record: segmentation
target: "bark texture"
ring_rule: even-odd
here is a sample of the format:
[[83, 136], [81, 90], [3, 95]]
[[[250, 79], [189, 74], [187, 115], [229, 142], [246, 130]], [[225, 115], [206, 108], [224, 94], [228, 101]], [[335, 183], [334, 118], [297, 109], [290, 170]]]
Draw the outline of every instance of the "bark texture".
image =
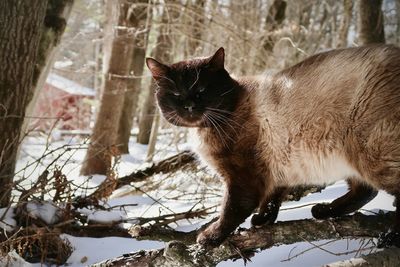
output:
[[343, 47], [347, 47], [347, 41], [348, 33], [351, 22], [353, 7], [353, 0], [343, 0], [343, 12], [339, 30], [338, 42], [337, 46], [338, 48]]
[[[271, 226], [266, 225], [259, 228], [253, 228], [237, 232], [232, 235], [220, 246], [213, 249], [205, 249], [196, 244], [192, 245], [185, 245], [195, 243], [195, 234], [189, 233], [191, 240], [174, 241], [167, 243], [165, 248], [157, 250], [143, 251], [127, 254], [118, 258], [112, 259], [93, 265], [94, 266], [194, 266], [215, 266], [220, 262], [231, 258], [240, 257], [247, 257], [252, 255], [255, 249], [265, 249], [275, 245], [284, 244], [292, 244], [297, 242], [310, 241], [315, 241], [325, 239], [360, 238], [368, 238], [377, 237], [380, 232], [387, 230], [393, 215], [393, 213], [367, 216], [358, 213], [354, 215], [335, 219], [321, 221], [310, 219], [282, 222], [278, 222]], [[185, 234], [177, 236], [187, 236]]]
[[271, 36], [274, 30], [276, 30], [278, 26], [282, 23], [285, 18], [285, 13], [287, 5], [287, 2], [282, 0], [274, 0], [270, 7], [269, 8], [267, 16], [265, 25], [267, 36], [266, 35], [264, 42], [263, 40], [263, 45], [264, 49], [271, 52], [274, 46], [274, 41], [272, 37]]
[[358, 39], [360, 44], [364, 45], [374, 43], [385, 43], [384, 26], [384, 16], [382, 10], [382, 0], [369, 0], [367, 1], [363, 0], [359, 0], [359, 17], [358, 24], [359, 34]]
[[138, 98], [141, 86], [141, 84], [144, 67], [146, 51], [150, 27], [148, 22], [151, 18], [152, 13], [150, 6], [144, 5], [149, 1], [145, 0], [140, 0], [138, 6], [132, 6], [131, 11], [135, 19], [133, 20], [132, 27], [134, 27], [134, 47], [132, 60], [130, 68], [130, 74], [132, 77], [127, 82], [127, 89], [125, 93], [121, 116], [120, 116], [117, 140], [119, 153], [122, 154], [129, 154], [129, 140], [134, 117], [135, 117], [138, 103]]
[[153, 159], [155, 153], [156, 143], [157, 143], [158, 131], [160, 123], [160, 111], [156, 109], [154, 112], [155, 112], [154, 117], [152, 124], [151, 132], [149, 140], [148, 149], [147, 151], [146, 162], [151, 162]]
[[16, 161], [16, 157], [19, 144], [20, 134], [25, 114], [25, 109], [33, 95], [33, 85], [38, 76], [36, 67], [39, 57], [39, 46], [42, 35], [48, 1], [44, 0], [34, 0], [30, 1], [20, 0], [5, 0], [0, 2], [0, 86], [0, 132], [2, 133], [0, 139], [0, 207], [4, 207], [9, 204]]
[[[152, 125], [156, 108], [154, 93], [153, 91], [156, 86], [153, 78], [151, 82], [148, 94], [142, 107], [142, 112], [139, 123], [139, 132], [137, 138], [137, 142], [141, 144], [148, 144], [150, 137]], [[168, 32], [168, 19], [170, 16], [174, 16], [173, 12], [164, 7], [161, 24], [158, 31], [158, 35], [156, 43], [157, 45], [152, 52], [151, 56], [162, 62], [166, 63], [170, 63], [172, 58], [171, 51], [171, 38]]]
[[[74, 1], [75, 0], [49, 0], [45, 20], [43, 27], [43, 31], [39, 47], [39, 55], [35, 70], [33, 86], [33, 96], [26, 109], [26, 114], [32, 114], [39, 95], [44, 85], [49, 72], [54, 62], [54, 57], [58, 49], [57, 48], [66, 27], [67, 21], [70, 15]], [[29, 118], [25, 118], [21, 133], [23, 137], [28, 132]]]
[[200, 55], [203, 50], [202, 43], [201, 41], [205, 39], [203, 35], [204, 35], [205, 25], [205, 19], [207, 15], [206, 4], [206, 0], [198, 0], [192, 2], [188, 1], [185, 8], [189, 8], [195, 10], [200, 14], [199, 18], [196, 20], [191, 19], [189, 16], [186, 18], [191, 20], [186, 23], [189, 25], [191, 34], [187, 41], [185, 52], [185, 58], [192, 57], [196, 55]]
[[81, 175], [101, 174], [105, 175], [111, 167], [113, 154], [114, 156], [117, 150], [117, 135], [118, 127], [123, 105], [125, 92], [132, 59], [133, 47], [132, 34], [128, 31], [135, 19], [129, 11], [132, 3], [124, 0], [111, 1], [111, 19], [109, 22], [112, 26], [108, 28], [111, 29], [112, 40], [108, 60], [105, 64], [106, 68], [104, 75], [101, 103], [91, 138], [91, 142], [88, 149], [84, 163], [81, 169]]
[[397, 42], [400, 43], [400, 0], [395, 0], [395, 4], [397, 19], [396, 31], [397, 33]]

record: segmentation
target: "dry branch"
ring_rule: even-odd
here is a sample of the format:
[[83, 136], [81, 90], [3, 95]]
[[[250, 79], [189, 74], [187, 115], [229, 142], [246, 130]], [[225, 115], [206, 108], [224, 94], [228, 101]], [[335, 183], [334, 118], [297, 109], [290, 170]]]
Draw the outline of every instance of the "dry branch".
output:
[[[393, 216], [392, 213], [373, 215], [365, 215], [357, 213], [357, 214], [340, 218], [328, 220], [317, 220], [309, 219], [283, 222], [279, 222], [271, 226], [267, 225], [259, 228], [254, 228], [239, 231], [229, 237], [221, 246], [207, 251], [203, 249], [196, 244], [187, 246], [186, 244], [195, 242], [195, 234], [192, 232], [185, 234], [176, 231], [164, 229], [164, 238], [167, 234], [173, 236], [176, 241], [169, 242], [164, 249], [148, 251], [141, 251], [124, 255], [118, 258], [104, 261], [92, 266], [150, 266], [173, 266], [215, 266], [220, 262], [232, 258], [241, 257], [257, 249], [263, 249], [282, 244], [292, 244], [297, 242], [312, 241], [327, 239], [356, 238], [370, 238], [377, 237], [383, 231], [387, 231]], [[190, 240], [182, 240], [185, 236]]]
[[120, 227], [119, 224], [113, 223], [108, 224], [91, 224], [83, 226], [84, 225], [77, 225], [75, 224], [67, 225], [61, 228], [62, 232], [73, 236], [86, 237], [92, 237], [97, 238], [114, 236], [121, 237], [131, 237], [126, 229]]
[[116, 189], [129, 184], [133, 182], [138, 182], [142, 181], [151, 176], [155, 174], [162, 173], [166, 173], [175, 171], [187, 164], [192, 162], [196, 159], [194, 153], [189, 151], [183, 151], [173, 156], [159, 162], [155, 163], [148, 167], [142, 170], [137, 171], [129, 175], [119, 178], [117, 184]]

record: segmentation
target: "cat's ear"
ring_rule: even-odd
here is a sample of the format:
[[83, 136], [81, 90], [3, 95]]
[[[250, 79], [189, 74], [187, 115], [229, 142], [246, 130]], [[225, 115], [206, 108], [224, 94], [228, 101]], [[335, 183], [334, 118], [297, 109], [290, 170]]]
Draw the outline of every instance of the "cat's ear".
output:
[[212, 68], [213, 70], [217, 70], [224, 69], [224, 64], [225, 54], [223, 46], [216, 51], [216, 52], [210, 59], [208, 63], [208, 66]]
[[152, 58], [146, 58], [146, 64], [150, 71], [151, 71], [153, 78], [158, 79], [156, 78], [165, 77], [169, 69], [169, 67], [168, 66], [163, 64]]

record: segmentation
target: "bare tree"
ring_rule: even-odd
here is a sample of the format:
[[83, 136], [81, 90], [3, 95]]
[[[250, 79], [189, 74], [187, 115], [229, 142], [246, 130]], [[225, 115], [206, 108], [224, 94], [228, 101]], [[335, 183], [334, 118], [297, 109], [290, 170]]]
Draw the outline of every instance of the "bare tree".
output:
[[107, 46], [110, 50], [109, 55], [106, 59], [104, 77], [102, 88], [103, 93], [99, 110], [91, 138], [91, 142], [86, 155], [84, 164], [81, 169], [81, 174], [85, 175], [98, 174], [106, 174], [110, 168], [116, 144], [119, 121], [122, 109], [124, 98], [124, 94], [127, 87], [127, 80], [129, 73], [131, 64], [133, 49], [133, 39], [129, 31], [131, 26], [135, 19], [132, 13], [129, 12], [131, 5], [134, 1], [130, 1], [120, 0], [116, 1], [108, 0], [107, 5], [110, 32], [106, 32], [112, 36], [111, 43]]
[[130, 27], [134, 27], [135, 32], [134, 37], [134, 45], [133, 56], [130, 68], [130, 74], [131, 78], [127, 81], [127, 89], [125, 92], [124, 101], [119, 123], [117, 141], [119, 153], [124, 154], [129, 154], [129, 142], [131, 130], [138, 103], [138, 98], [140, 90], [142, 79], [145, 58], [150, 28], [150, 23], [152, 11], [152, 7], [147, 5], [146, 6], [147, 0], [140, 0], [138, 4], [132, 7], [130, 12], [134, 14], [135, 19]]
[[274, 0], [270, 7], [269, 7], [267, 16], [265, 21], [266, 38], [265, 38], [263, 46], [265, 50], [270, 51], [272, 50], [273, 46], [274, 46], [273, 41], [270, 36], [271, 32], [277, 29], [278, 26], [282, 23], [285, 18], [285, 14], [287, 3], [286, 1], [280, 0]]
[[[47, 8], [46, 16], [39, 48], [39, 59], [36, 65], [36, 69], [34, 73], [33, 85], [33, 95], [26, 108], [26, 114], [32, 114], [38, 98], [44, 86], [46, 79], [55, 60], [62, 34], [63, 34], [66, 26], [66, 22], [70, 15], [74, 1], [72, 0], [65, 0], [61, 1], [55, 0], [49, 0]], [[28, 132], [28, 127], [31, 120], [29, 117], [24, 119], [23, 125], [21, 131], [21, 137], [25, 136]]]
[[400, 44], [400, 0], [395, 0], [396, 13], [397, 21], [396, 29], [397, 43]]
[[[162, 15], [161, 23], [158, 30], [158, 35], [155, 49], [151, 52], [152, 57], [156, 58], [163, 62], [171, 62], [172, 56], [171, 52], [172, 42], [171, 38], [168, 32], [168, 20], [169, 16], [173, 16], [175, 14], [169, 10], [168, 11], [168, 6], [164, 6], [164, 9]], [[156, 86], [154, 80], [152, 80], [150, 86], [148, 94], [142, 107], [142, 114], [139, 123], [139, 131], [137, 139], [137, 142], [143, 144], [148, 144], [149, 142], [152, 125], [156, 108], [154, 95], [153, 91]], [[169, 2], [175, 2], [174, 0]]]
[[207, 14], [206, 13], [206, 0], [198, 0], [196, 1], [187, 1], [185, 7], [187, 9], [195, 10], [199, 15], [197, 19], [194, 19], [189, 16], [185, 16], [184, 20], [185, 19], [189, 20], [187, 24], [190, 29], [191, 35], [187, 38], [185, 53], [185, 57], [192, 57], [201, 53], [202, 51], [202, 45], [201, 40], [203, 40], [204, 30], [205, 30], [204, 25]]
[[346, 47], [347, 45], [347, 40], [348, 36], [349, 28], [351, 24], [352, 15], [353, 7], [353, 0], [343, 0], [343, 11], [342, 18], [340, 24], [338, 40], [337, 47]]
[[359, 6], [358, 34], [358, 39], [360, 44], [381, 43], [385, 43], [384, 26], [384, 21], [382, 10], [382, 0], [369, 0], [367, 1], [359, 0], [358, 4]]
[[7, 0], [0, 2], [0, 44], [0, 58], [1, 62], [0, 71], [0, 130], [3, 134], [0, 139], [0, 207], [6, 206], [10, 203], [12, 184], [21, 130], [23, 125], [26, 109], [33, 96], [38, 81], [44, 79], [41, 74], [52, 51], [64, 30], [66, 24], [64, 12], [72, 6], [73, 0], [56, 1], [38, 0], [27, 1], [21, 0]]

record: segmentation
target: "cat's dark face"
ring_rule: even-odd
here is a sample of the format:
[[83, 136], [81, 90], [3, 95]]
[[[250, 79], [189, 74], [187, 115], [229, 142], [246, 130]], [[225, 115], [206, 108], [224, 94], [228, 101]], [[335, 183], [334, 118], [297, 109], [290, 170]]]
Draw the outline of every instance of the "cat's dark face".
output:
[[165, 118], [174, 125], [190, 127], [213, 127], [214, 124], [220, 124], [225, 121], [236, 104], [237, 100], [237, 83], [232, 79], [224, 68], [224, 51], [221, 47], [213, 56], [203, 59], [196, 59], [180, 62], [170, 65], [165, 65], [151, 58], [146, 58], [146, 63], [150, 70], [157, 84], [157, 88], [155, 93], [158, 104]]

